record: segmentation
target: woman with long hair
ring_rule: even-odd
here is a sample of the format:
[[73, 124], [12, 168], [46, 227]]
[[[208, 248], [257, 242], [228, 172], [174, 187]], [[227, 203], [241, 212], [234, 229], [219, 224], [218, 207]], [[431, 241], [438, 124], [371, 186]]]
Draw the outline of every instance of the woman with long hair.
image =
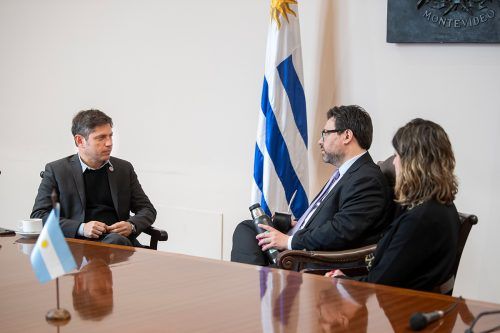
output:
[[[417, 118], [411, 121], [397, 131], [392, 141], [396, 154], [393, 162], [396, 173], [395, 198], [400, 207], [398, 214], [379, 242], [368, 275], [352, 278], [356, 280], [427, 291], [431, 291], [437, 286], [447, 281], [451, 276], [458, 244], [459, 216], [453, 203], [457, 190], [457, 181], [454, 174], [455, 160], [450, 141], [442, 127], [434, 122]], [[344, 276], [340, 269], [327, 273], [327, 276]]]

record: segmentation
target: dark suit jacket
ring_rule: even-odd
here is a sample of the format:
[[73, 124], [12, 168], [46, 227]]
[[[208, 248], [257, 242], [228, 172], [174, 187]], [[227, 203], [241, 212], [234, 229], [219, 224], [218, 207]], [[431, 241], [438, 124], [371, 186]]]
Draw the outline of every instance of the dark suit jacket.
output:
[[[53, 186], [56, 189], [60, 204], [60, 224], [65, 237], [76, 238], [78, 229], [81, 223], [84, 222], [86, 201], [85, 189], [81, 164], [77, 154], [46, 164], [44, 175], [42, 179], [31, 215], [32, 218], [42, 218], [44, 223], [52, 208], [51, 195]], [[133, 167], [128, 161], [113, 157], [109, 160], [113, 166], [113, 171], [107, 169], [109, 184], [113, 202], [119, 221], [128, 220], [134, 224], [138, 234], [150, 226], [156, 218], [156, 211], [141, 187]], [[130, 216], [130, 212], [134, 212], [135, 216]]]
[[435, 287], [444, 282], [451, 276], [458, 245], [458, 237], [460, 221], [456, 208], [453, 204], [449, 205], [440, 204], [432, 199], [408, 211], [404, 211], [391, 225], [387, 232], [378, 244], [371, 270], [367, 276], [358, 278], [358, 280], [426, 291], [431, 291]]
[[381, 237], [383, 231], [393, 219], [393, 191], [387, 183], [386, 178], [367, 152], [358, 159], [341, 178], [313, 214], [304, 228], [296, 232], [292, 240], [292, 248], [300, 250], [337, 250], [350, 249], [377, 243]]

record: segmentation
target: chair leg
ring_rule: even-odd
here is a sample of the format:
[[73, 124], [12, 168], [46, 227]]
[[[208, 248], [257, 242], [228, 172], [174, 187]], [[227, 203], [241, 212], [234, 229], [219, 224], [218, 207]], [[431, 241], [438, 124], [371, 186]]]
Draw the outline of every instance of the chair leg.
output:
[[150, 244], [149, 248], [155, 250], [157, 250], [158, 240], [155, 238], [151, 237]]

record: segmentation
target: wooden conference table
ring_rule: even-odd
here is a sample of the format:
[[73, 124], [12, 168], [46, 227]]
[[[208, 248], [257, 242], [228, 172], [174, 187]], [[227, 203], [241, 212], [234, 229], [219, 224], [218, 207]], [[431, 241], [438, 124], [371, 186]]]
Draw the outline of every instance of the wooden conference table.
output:
[[[56, 305], [56, 285], [54, 281], [42, 285], [36, 279], [31, 267], [28, 254], [35, 241], [12, 236], [0, 238], [0, 332], [244, 332], [338, 332], [343, 327], [350, 332], [375, 332], [408, 331], [408, 319], [413, 312], [444, 309], [455, 302], [459, 303], [453, 312], [428, 327], [429, 332], [464, 332], [476, 314], [486, 310], [500, 310], [500, 305], [468, 300], [464, 301], [452, 297], [343, 280], [337, 280], [311, 275], [140, 249], [133, 249], [77, 240], [67, 240], [80, 270], [59, 279], [60, 305], [71, 313], [71, 319], [65, 326], [55, 327], [45, 321], [45, 313]], [[477, 332], [496, 326], [500, 320], [498, 315], [483, 317], [477, 326]]]

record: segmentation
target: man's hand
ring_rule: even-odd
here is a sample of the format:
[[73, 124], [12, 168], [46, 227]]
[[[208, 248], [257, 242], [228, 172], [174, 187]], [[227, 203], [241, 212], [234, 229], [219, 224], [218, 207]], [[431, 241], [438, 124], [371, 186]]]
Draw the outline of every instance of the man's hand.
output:
[[106, 224], [98, 221], [90, 221], [85, 223], [83, 231], [84, 235], [84, 237], [91, 238], [98, 238], [107, 232], [107, 228]]
[[271, 248], [274, 248], [279, 250], [283, 250], [287, 249], [289, 236], [280, 232], [274, 228], [263, 224], [259, 224], [258, 226], [266, 231], [266, 232], [258, 234], [256, 237], [259, 241], [258, 245], [262, 247], [262, 251], [265, 251]]
[[127, 237], [131, 234], [133, 229], [131, 223], [127, 221], [121, 221], [115, 223], [107, 228], [108, 232], [112, 232], [117, 233], [123, 236]]

